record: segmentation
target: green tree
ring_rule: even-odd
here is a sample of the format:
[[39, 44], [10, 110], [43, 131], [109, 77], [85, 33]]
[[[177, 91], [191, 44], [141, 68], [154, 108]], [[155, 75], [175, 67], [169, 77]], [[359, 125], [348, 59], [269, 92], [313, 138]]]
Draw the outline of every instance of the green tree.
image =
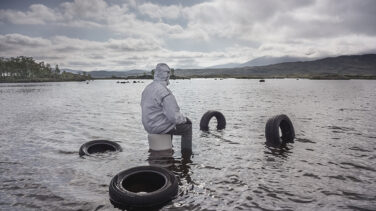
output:
[[6, 73], [5, 66], [5, 58], [1, 57], [0, 58], [0, 78], [5, 78]]
[[53, 70], [50, 64], [42, 62], [37, 63], [32, 57], [19, 56], [15, 57], [6, 58], [0, 57], [0, 80], [13, 82], [14, 81], [44, 81], [59, 80], [57, 81], [64, 80], [84, 80], [89, 77], [85, 72], [82, 76], [76, 74], [63, 72], [63, 74], [60, 74], [60, 70], [57, 64]]
[[55, 74], [58, 74], [56, 75], [60, 74], [60, 70], [58, 65], [56, 63], [55, 68]]

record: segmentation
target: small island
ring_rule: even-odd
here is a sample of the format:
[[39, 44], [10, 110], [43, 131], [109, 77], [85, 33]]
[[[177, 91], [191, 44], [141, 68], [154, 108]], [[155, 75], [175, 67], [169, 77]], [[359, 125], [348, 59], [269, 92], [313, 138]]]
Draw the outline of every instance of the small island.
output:
[[0, 56], [0, 83], [14, 83], [21, 82], [19, 83], [28, 82], [50, 82], [73, 81], [83, 81], [92, 79], [90, 75], [85, 73], [85, 71], [82, 75], [63, 71], [62, 73], [57, 65], [53, 69], [50, 64], [42, 62], [37, 63], [32, 57], [18, 56], [19, 57], [4, 58]]

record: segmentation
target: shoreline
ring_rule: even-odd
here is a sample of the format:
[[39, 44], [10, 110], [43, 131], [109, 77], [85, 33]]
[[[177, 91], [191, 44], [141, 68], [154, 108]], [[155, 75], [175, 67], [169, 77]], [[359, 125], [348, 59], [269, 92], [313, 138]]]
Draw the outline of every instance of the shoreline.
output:
[[[240, 76], [220, 75], [197, 76], [186, 77], [178, 76], [174, 78], [170, 78], [170, 80], [181, 80], [200, 79], [198, 78], [207, 79], [227, 79], [231, 78], [236, 79], [289, 79], [295, 79], [300, 80], [298, 79], [319, 80], [376, 80], [376, 76], [363, 76], [359, 75], [355, 76], [356, 75], [342, 76], [319, 76], [321, 75], [313, 76], [270, 76], [266, 77], [258, 76]], [[79, 79], [64, 80], [54, 79], [16, 79], [8, 80], [0, 79], [0, 83], [33, 83], [56, 82], [81, 82], [93, 80], [154, 80], [150, 77], [140, 76], [141, 77], [133, 76], [124, 78], [120, 77], [104, 78]]]
[[[49, 79], [38, 79], [34, 80], [26, 79], [15, 79], [17, 80], [11, 79], [13, 80], [0, 80], [0, 83], [37, 83], [54, 82], [79, 82], [88, 81], [85, 79], [79, 79], [67, 80]], [[90, 80], [92, 80], [91, 78]]]

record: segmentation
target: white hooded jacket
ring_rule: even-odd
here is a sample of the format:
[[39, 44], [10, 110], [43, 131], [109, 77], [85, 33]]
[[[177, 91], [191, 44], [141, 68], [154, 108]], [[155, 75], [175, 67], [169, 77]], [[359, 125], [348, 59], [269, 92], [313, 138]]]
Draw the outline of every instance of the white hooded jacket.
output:
[[173, 94], [167, 87], [169, 83], [170, 69], [165, 63], [161, 63], [156, 66], [154, 77], [154, 81], [147, 86], [144, 90], [142, 94], [141, 104], [142, 112], [142, 122], [145, 129], [149, 134], [163, 134], [168, 132], [172, 129], [178, 124], [186, 123], [186, 118], [180, 113], [180, 109]]

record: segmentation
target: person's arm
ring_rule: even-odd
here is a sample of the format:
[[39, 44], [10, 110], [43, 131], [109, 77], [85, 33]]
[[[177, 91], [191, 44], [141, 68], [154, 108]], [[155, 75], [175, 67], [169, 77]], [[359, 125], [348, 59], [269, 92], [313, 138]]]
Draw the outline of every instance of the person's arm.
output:
[[180, 113], [180, 109], [173, 94], [170, 93], [170, 94], [164, 97], [162, 103], [163, 101], [163, 111], [166, 116], [170, 122], [171, 122], [174, 124], [181, 124], [186, 122], [186, 117], [185, 117]]

